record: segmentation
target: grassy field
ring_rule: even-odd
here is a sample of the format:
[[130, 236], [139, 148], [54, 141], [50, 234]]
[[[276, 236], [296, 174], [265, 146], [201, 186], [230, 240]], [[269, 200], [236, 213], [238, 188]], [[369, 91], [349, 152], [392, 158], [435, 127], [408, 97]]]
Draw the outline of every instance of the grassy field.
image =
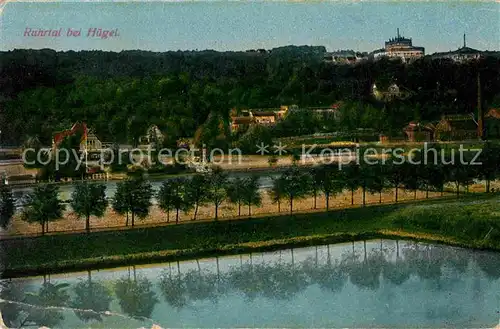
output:
[[212, 222], [189, 222], [178, 225], [86, 234], [55, 235], [35, 238], [7, 240], [0, 241], [0, 247], [4, 252], [2, 263], [5, 267], [3, 277], [9, 277], [137, 264], [207, 256], [270, 250], [290, 247], [350, 241], [373, 238], [399, 238], [424, 240], [475, 248], [500, 249], [500, 206], [498, 195], [475, 195], [457, 200], [428, 200], [410, 204], [387, 205], [337, 210], [328, 212], [273, 216], [254, 219]]

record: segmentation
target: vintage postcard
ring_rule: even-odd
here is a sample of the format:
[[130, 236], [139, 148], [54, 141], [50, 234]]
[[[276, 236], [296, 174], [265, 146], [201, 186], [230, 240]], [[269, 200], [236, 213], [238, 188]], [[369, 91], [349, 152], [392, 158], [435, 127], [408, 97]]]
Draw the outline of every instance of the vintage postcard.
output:
[[329, 1], [221, 0], [121, 1], [41, 0], [0, 0], [0, 328], [443, 328], [500, 328], [500, 1], [333, 0]]

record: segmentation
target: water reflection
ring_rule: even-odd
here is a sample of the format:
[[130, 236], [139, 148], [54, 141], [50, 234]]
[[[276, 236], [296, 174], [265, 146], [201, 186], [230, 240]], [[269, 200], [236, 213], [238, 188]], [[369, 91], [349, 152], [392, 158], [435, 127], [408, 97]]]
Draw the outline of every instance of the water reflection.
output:
[[[75, 309], [75, 313], [78, 318], [84, 322], [102, 321], [102, 313], [109, 310], [111, 301], [113, 300], [110, 290], [100, 282], [96, 282], [92, 280], [92, 275], [90, 271], [88, 271], [88, 278], [78, 280], [80, 281], [73, 286], [75, 294], [74, 298], [71, 303], [71, 307]], [[80, 310], [93, 310], [91, 311], [78, 311]]]
[[138, 267], [7, 281], [1, 282], [1, 313], [7, 326], [15, 328], [44, 325], [53, 328], [81, 328], [92, 326], [111, 328], [138, 328], [156, 323], [166, 327], [260, 327], [264, 326], [311, 327], [409, 326], [490, 327], [498, 322], [500, 282], [500, 255], [496, 253], [476, 252], [455, 248], [410, 242], [386, 241], [369, 241], [350, 244], [323, 246], [261, 254], [257, 254]]
[[140, 319], [144, 318], [148, 319], [153, 311], [158, 301], [156, 294], [152, 289], [152, 283], [147, 278], [140, 276], [138, 277], [134, 267], [134, 274], [132, 279], [129, 272], [128, 277], [121, 277], [115, 284], [115, 295], [119, 302], [120, 307], [123, 312], [131, 317]]

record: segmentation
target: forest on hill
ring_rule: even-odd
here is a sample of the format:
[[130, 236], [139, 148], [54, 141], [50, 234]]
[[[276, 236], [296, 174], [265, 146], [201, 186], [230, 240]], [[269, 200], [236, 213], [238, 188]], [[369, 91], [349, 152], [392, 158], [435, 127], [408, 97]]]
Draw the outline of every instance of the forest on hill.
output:
[[[478, 61], [460, 64], [449, 60], [436, 60], [426, 57], [407, 65], [397, 60], [368, 61], [354, 65], [339, 65], [323, 62], [325, 47], [287, 46], [264, 52], [181, 51], [158, 53], [142, 51], [105, 52], [101, 51], [59, 52], [47, 49], [0, 52], [0, 145], [19, 145], [30, 137], [36, 137], [44, 144], [49, 144], [54, 132], [69, 128], [75, 121], [85, 121], [104, 141], [135, 143], [152, 123], [166, 132], [170, 141], [183, 137], [192, 137], [206, 121], [216, 122], [215, 127], [228, 126], [230, 109], [277, 107], [296, 103], [299, 107], [328, 106], [339, 101], [344, 101], [340, 122], [319, 125], [310, 119], [300, 132], [313, 133], [321, 129], [336, 130], [350, 130], [358, 128], [370, 128], [376, 131], [391, 134], [398, 133], [409, 120], [435, 120], [445, 113], [471, 113], [477, 110], [477, 72], [481, 72], [482, 96], [485, 107], [500, 106], [500, 58], [491, 56]], [[385, 90], [394, 82], [410, 96], [385, 102], [375, 99], [372, 94], [373, 83], [380, 90]], [[230, 140], [231, 136], [225, 130], [201, 135]]]

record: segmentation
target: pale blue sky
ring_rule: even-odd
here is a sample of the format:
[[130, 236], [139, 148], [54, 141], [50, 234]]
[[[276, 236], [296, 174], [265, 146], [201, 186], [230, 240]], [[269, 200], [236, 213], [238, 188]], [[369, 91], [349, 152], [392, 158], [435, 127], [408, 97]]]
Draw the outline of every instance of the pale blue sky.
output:
[[[406, 2], [402, 1], [382, 2], [378, 1], [350, 2], [297, 2], [231, 1], [168, 2], [79, 2], [68, 1], [39, 3], [27, 2], [14, 2], [6, 4], [1, 20], [0, 46], [3, 51], [18, 48], [50, 48], [58, 50], [96, 49], [117, 51], [131, 49], [137, 49], [157, 51], [206, 49], [225, 50], [243, 50], [255, 48], [270, 48], [292, 44], [297, 45], [324, 45], [328, 50], [347, 49], [369, 51], [383, 47], [384, 41], [394, 36], [398, 27], [404, 36], [413, 38], [414, 45], [426, 47], [426, 53], [458, 49], [463, 44], [463, 33], [467, 33], [467, 46], [484, 50], [500, 50], [500, 2]], [[119, 30], [120, 37], [104, 40], [88, 38], [84, 36], [77, 38], [23, 37], [25, 27], [51, 29], [82, 28], [82, 32], [91, 27]]]

